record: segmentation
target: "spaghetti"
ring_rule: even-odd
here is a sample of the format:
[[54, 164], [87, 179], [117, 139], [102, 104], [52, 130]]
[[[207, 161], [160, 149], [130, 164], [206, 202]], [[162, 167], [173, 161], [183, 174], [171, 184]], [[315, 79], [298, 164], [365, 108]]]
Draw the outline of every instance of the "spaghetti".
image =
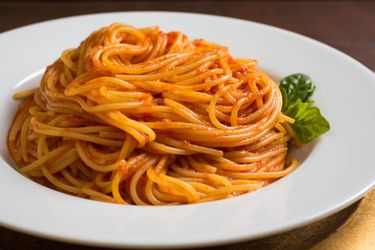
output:
[[9, 150], [21, 173], [37, 182], [60, 191], [82, 197], [109, 202], [142, 205], [161, 205], [206, 202], [235, 196], [259, 189], [290, 173], [298, 166], [294, 159], [286, 159], [289, 141], [291, 137], [288, 125], [294, 121], [281, 113], [282, 99], [278, 86], [264, 73], [256, 68], [256, 60], [233, 58], [225, 47], [203, 40], [190, 40], [181, 32], [162, 33], [157, 27], [139, 28], [117, 23], [94, 32], [76, 48], [64, 51], [59, 59], [47, 68], [38, 88], [15, 94], [15, 99], [22, 99], [9, 132], [8, 139]]

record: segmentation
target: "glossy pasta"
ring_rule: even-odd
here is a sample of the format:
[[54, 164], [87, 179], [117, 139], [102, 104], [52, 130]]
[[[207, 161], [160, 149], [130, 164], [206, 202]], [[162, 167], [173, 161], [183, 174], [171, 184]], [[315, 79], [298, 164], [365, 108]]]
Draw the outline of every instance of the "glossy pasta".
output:
[[264, 73], [256, 68], [257, 61], [249, 59], [235, 59], [228, 52], [228, 48], [200, 39], [191, 41], [181, 32], [164, 33], [156, 27], [139, 28], [117, 23], [94, 32], [76, 48], [64, 51], [59, 59], [47, 68], [38, 88], [15, 94], [15, 99], [22, 99], [9, 132], [8, 141], [9, 150], [20, 172], [24, 175], [44, 185], [69, 194], [91, 199], [115, 203], [145, 205], [163, 205], [205, 202], [231, 197], [257, 190], [288, 174], [298, 166], [295, 160], [286, 158], [291, 131], [288, 125], [294, 121], [281, 113], [282, 99], [278, 86]]

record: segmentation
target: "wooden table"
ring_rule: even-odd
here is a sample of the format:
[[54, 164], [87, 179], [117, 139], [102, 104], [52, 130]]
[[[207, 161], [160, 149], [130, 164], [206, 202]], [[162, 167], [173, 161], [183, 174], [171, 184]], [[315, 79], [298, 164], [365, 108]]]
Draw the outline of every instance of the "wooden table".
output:
[[[85, 1], [0, 1], [0, 32], [28, 24], [60, 17], [91, 13], [114, 11], [157, 10], [182, 11], [205, 13], [241, 18], [273, 25], [303, 34], [328, 44], [348, 54], [361, 62], [369, 68], [375, 71], [375, 2], [371, 1], [263, 1], [198, 1], [193, 1]], [[239, 250], [246, 249], [358, 249], [375, 249], [375, 192], [371, 192], [362, 200], [330, 217], [307, 226], [289, 232], [266, 238], [234, 245], [219, 247], [215, 249]], [[94, 248], [72, 245], [41, 239], [0, 228], [0, 249], [69, 249], [94, 249]]]

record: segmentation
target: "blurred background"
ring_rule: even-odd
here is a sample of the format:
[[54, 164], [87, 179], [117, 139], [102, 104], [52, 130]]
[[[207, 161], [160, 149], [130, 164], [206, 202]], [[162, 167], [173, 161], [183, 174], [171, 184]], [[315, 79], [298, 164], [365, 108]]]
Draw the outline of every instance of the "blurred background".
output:
[[[0, 32], [2, 32], [28, 24], [62, 17], [101, 12], [154, 10], [191, 12], [204, 13], [239, 18], [264, 23], [299, 33], [321, 41], [342, 51], [353, 57], [371, 69], [375, 71], [375, 1], [311, 1], [285, 1], [281, 0], [249, 1], [226, 1], [222, 0], [210, 1], [191, 0], [187, 1], [104, 1], [94, 0], [60, 1], [36, 0], [22, 1], [0, 0]], [[364, 199], [330, 217], [302, 228], [267, 238], [239, 244], [219, 247], [214, 249], [236, 250], [249, 249], [363, 249], [375, 249], [375, 191], [368, 193]], [[96, 248], [78, 246], [41, 239], [19, 233], [0, 227], [0, 249], [52, 249], [56, 250], [65, 249], [71, 250], [82, 249], [94, 249]]]
[[182, 1], [116, 1], [82, 0], [72, 1], [36, 0], [22, 1], [0, 0], [0, 32], [28, 24], [61, 17], [92, 13], [118, 11], [159, 10], [193, 12], [227, 16], [245, 19], [272, 25], [303, 34], [328, 44], [352, 56], [375, 71], [375, 1], [323, 1], [297, 1], [270, 0], [234, 1], [225, 1], [221, 0], [211, 1], [188, 0]]

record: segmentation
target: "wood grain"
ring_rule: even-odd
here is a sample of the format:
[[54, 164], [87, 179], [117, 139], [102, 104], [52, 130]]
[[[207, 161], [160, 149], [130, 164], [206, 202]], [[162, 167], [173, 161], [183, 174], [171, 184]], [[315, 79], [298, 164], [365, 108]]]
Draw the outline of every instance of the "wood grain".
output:
[[115, 11], [155, 10], [182, 11], [214, 14], [240, 18], [265, 23], [306, 35], [330, 45], [348, 54], [361, 62], [371, 69], [375, 70], [375, 1], [369, 1], [67, 1], [27, 1], [23, 2], [13, 1], [0, 2], [0, 32], [28, 24], [60, 17], [91, 13]]

